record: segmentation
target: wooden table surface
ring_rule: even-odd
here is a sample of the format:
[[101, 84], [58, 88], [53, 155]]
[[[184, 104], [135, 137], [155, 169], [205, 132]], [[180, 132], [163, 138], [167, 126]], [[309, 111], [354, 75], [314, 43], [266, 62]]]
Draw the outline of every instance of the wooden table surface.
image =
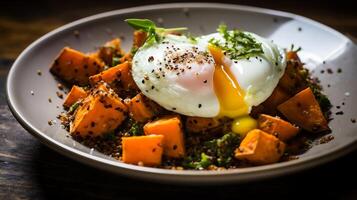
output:
[[[37, 38], [49, 31], [68, 22], [90, 15], [105, 11], [143, 4], [142, 1], [123, 2], [115, 1], [107, 1], [103, 3], [99, 3], [93, 0], [85, 1], [70, 1], [64, 0], [60, 2], [41, 0], [31, 4], [25, 1], [0, 2], [0, 200], [15, 199], [136, 199], [140, 197], [151, 198], [185, 199], [189, 198], [202, 199], [222, 199], [255, 198], [262, 197], [266, 199], [295, 199], [300, 198], [357, 199], [357, 186], [355, 178], [357, 178], [357, 151], [329, 163], [309, 170], [278, 178], [253, 183], [221, 186], [211, 186], [207, 187], [199, 186], [180, 186], [140, 181], [104, 172], [84, 165], [60, 155], [43, 145], [23, 129], [13, 117], [6, 104], [5, 91], [5, 82], [7, 73], [17, 55], [28, 45]], [[340, 31], [353, 39], [357, 37], [357, 13], [353, 4], [349, 4], [343, 1], [312, 1], [308, 3], [288, 1], [226, 1], [287, 11], [303, 15], [319, 21]], [[159, 1], [146, 1], [146, 3], [156, 3]]]

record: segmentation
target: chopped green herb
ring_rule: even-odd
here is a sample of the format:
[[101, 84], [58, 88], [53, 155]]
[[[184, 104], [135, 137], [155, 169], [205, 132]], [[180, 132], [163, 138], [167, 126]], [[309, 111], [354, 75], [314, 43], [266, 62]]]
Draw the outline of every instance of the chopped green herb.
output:
[[116, 66], [116, 65], [120, 64], [120, 57], [113, 57], [112, 60], [112, 66]]
[[143, 135], [143, 126], [140, 124], [136, 122], [133, 122], [128, 132], [130, 135], [135, 136]]
[[138, 48], [133, 46], [130, 51], [132, 55], [135, 55], [136, 51], [137, 53]]
[[228, 31], [226, 25], [220, 25], [218, 29], [217, 30], [223, 37], [226, 40], [223, 44], [221, 40], [220, 40], [213, 38], [208, 42], [218, 47], [228, 54], [229, 55], [231, 59], [241, 59], [253, 57], [263, 53], [262, 45], [255, 40], [250, 34], [235, 29], [231, 31]]
[[220, 138], [210, 140], [202, 142], [199, 144], [195, 144], [193, 149], [188, 149], [188, 155], [184, 162], [184, 166], [188, 168], [198, 169], [201, 168], [205, 169], [211, 165], [215, 165], [221, 167], [228, 167], [233, 162], [234, 150], [239, 146], [240, 138], [238, 134], [232, 133], [231, 132], [224, 135]]
[[199, 161], [195, 161], [187, 162], [185, 165], [186, 167], [194, 169], [205, 169], [211, 165], [212, 165], [212, 157], [209, 156], [202, 152], [200, 156], [200, 160]]
[[79, 101], [75, 102], [72, 106], [71, 105], [68, 111], [69, 114], [73, 114], [79, 106], [81, 101]]

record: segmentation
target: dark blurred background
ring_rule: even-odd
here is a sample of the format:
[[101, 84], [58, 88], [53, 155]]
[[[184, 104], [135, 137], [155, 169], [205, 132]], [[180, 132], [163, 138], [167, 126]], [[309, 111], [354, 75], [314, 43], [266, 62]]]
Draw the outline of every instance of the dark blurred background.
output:
[[[85, 0], [63, 0], [59, 1], [53, 0], [39, 0], [35, 1], [23, 0], [6, 0], [0, 2], [0, 58], [13, 59], [30, 43], [42, 35], [64, 24], [80, 18], [106, 11], [136, 6], [161, 3], [177, 2], [179, 1], [141, 0]], [[306, 1], [302, 0], [298, 1], [286, 0], [222, 0], [218, 2], [255, 6], [291, 12], [311, 18], [334, 28], [351, 37], [357, 37], [357, 10], [354, 1], [340, 0], [333, 1], [323, 0], [312, 0]], [[215, 2], [207, 0], [204, 2]]]

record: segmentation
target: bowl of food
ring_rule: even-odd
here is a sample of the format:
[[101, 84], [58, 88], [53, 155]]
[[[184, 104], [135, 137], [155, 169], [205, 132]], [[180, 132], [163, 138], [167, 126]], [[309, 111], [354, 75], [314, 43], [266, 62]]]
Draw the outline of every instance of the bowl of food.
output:
[[301, 16], [272, 10], [234, 5], [185, 3], [187, 4], [167, 4], [139, 7], [108, 12], [79, 20], [52, 31], [30, 45], [18, 58], [9, 72], [7, 87], [9, 107], [18, 121], [31, 133], [54, 150], [81, 162], [116, 173], [156, 181], [164, 181], [180, 183], [221, 183], [250, 181], [297, 171], [324, 163], [351, 151], [357, 138], [355, 121], [356, 109], [353, 105], [356, 89], [351, 87], [356, 82], [353, 76], [357, 59], [353, 56], [356, 52], [355, 44], [337, 31]]

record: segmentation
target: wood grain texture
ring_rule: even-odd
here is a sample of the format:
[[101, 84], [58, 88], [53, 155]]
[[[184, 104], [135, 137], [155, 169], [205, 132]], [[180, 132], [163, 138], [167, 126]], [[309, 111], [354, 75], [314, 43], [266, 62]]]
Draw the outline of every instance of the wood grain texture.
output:
[[[300, 173], [255, 183], [236, 185], [202, 187], [178, 186], [140, 181], [104, 172], [84, 165], [58, 154], [43, 145], [20, 126], [8, 109], [5, 98], [5, 79], [13, 59], [30, 43], [41, 35], [63, 24], [85, 16], [109, 10], [139, 5], [144, 2], [137, 0], [125, 3], [114, 0], [99, 4], [95, 0], [83, 1], [63, 1], [60, 5], [58, 2], [41, 0], [36, 3], [16, 0], [9, 3], [0, 2], [0, 124], [0, 200], [25, 199], [138, 199], [142, 197], [149, 199], [194, 199], [255, 199], [261, 197], [268, 199], [304, 199], [308, 198], [331, 199], [357, 199], [357, 187], [354, 182], [357, 177], [357, 152], [352, 153], [331, 163]], [[333, 27], [352, 37], [357, 37], [357, 15], [353, 7], [340, 1], [310, 1], [311, 4], [292, 1], [223, 1], [225, 2], [246, 4], [294, 12], [317, 20]], [[160, 2], [151, 0], [145, 2], [147, 4]]]
[[[172, 0], [148, 0], [144, 1], [140, 0], [123, 1], [113, 0], [106, 0], [99, 4], [97, 0], [92, 0], [82, 1], [84, 0], [74, 1], [64, 0], [59, 3], [55, 0], [39, 0], [35, 1], [14, 0], [10, 1], [0, 1], [0, 31], [0, 58], [14, 59], [21, 51], [33, 41], [42, 35], [66, 23], [88, 16], [102, 12], [135, 6], [151, 4], [177, 2]], [[202, 2], [215, 2], [239, 4], [255, 6], [285, 11], [302, 15], [311, 18], [334, 28], [350, 36], [357, 37], [357, 15], [353, 1], [343, 0], [334, 1], [328, 0], [293, 1], [271, 0], [205, 0]], [[189, 1], [183, 0], [181, 2]]]

